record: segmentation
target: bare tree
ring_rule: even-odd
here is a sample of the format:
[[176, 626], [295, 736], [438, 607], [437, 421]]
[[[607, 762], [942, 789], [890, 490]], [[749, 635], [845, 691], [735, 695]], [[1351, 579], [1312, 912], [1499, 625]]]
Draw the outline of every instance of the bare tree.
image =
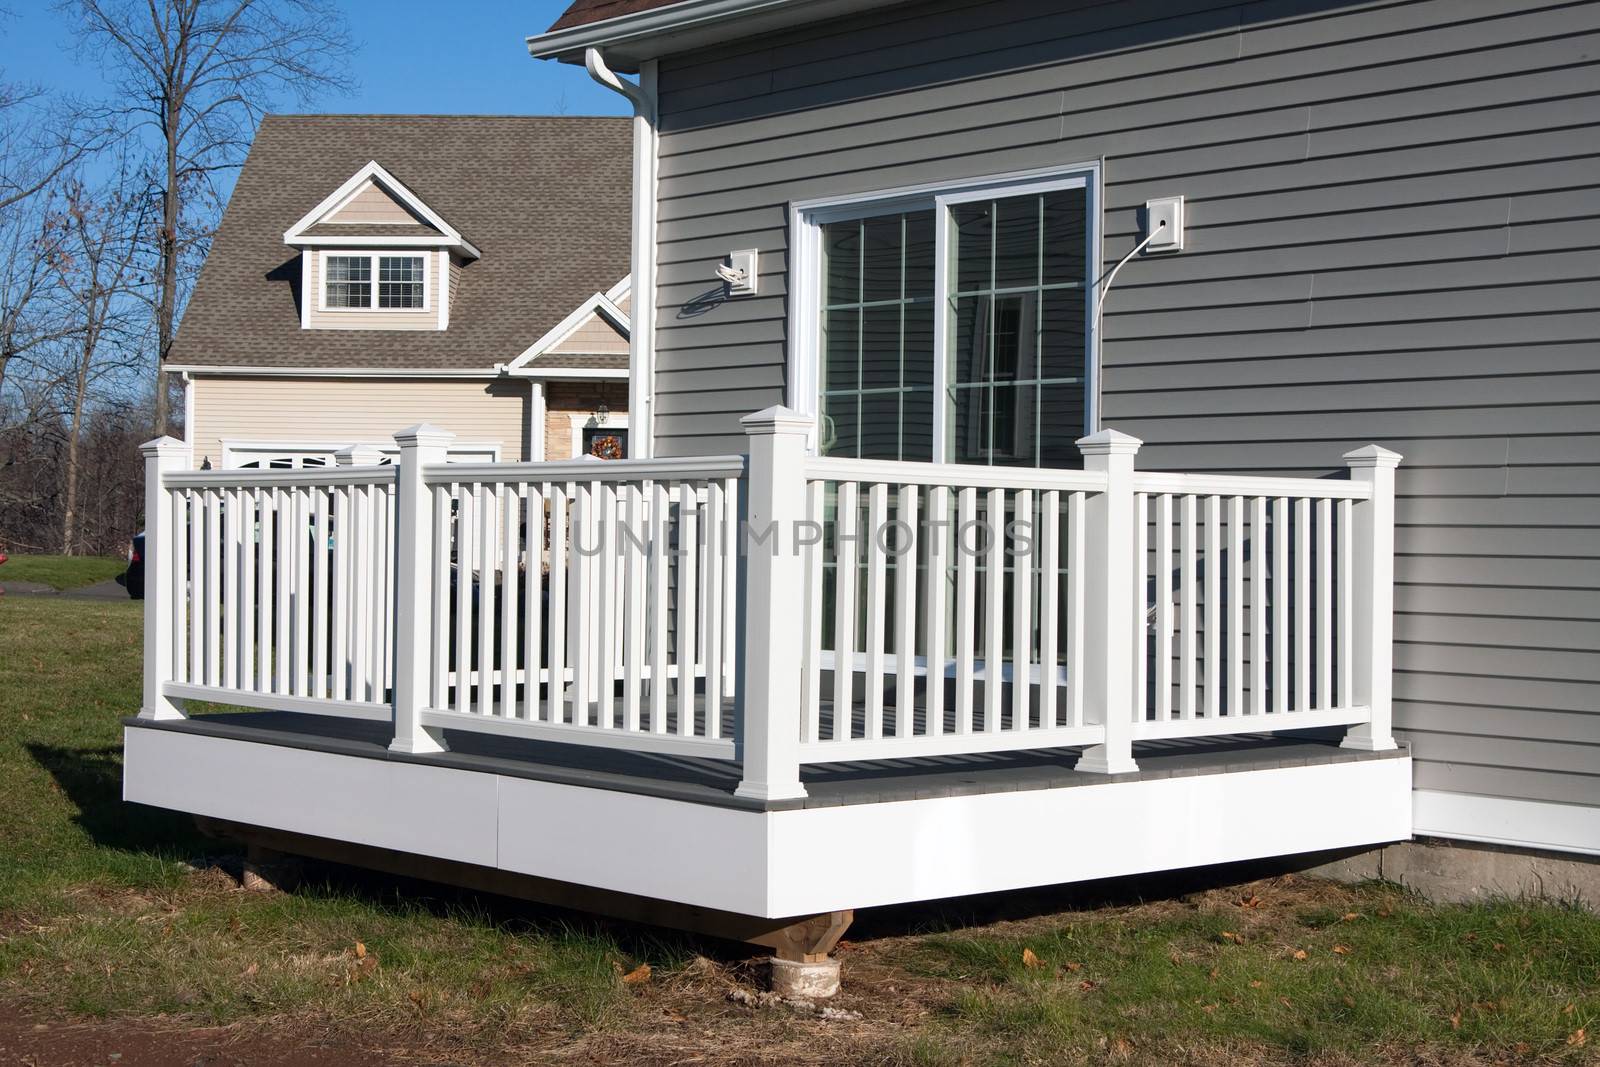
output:
[[148, 240], [156, 261], [153, 304], [157, 338], [155, 432], [166, 432], [169, 400], [162, 369], [174, 339], [182, 287], [181, 264], [210, 230], [188, 207], [209, 189], [214, 172], [240, 166], [259, 119], [275, 101], [288, 96], [303, 105], [326, 91], [347, 89], [344, 61], [351, 47], [342, 18], [330, 0], [63, 0], [61, 7], [78, 15], [80, 42], [116, 72], [120, 97], [116, 109], [133, 126], [155, 131], [161, 157], [152, 170], [154, 193], [159, 201], [156, 225]]
[[13, 210], [0, 214], [0, 393], [4, 387], [8, 370], [41, 348], [63, 337], [70, 328], [46, 299], [50, 286], [50, 264], [57, 235], [40, 213]]
[[57, 297], [73, 330], [61, 348], [57, 382], [64, 394], [65, 431], [64, 484], [60, 540], [62, 553], [72, 556], [79, 548], [79, 501], [82, 443], [95, 385], [113, 371], [140, 361], [135, 306], [128, 298], [136, 277], [137, 236], [142, 228], [139, 199], [128, 195], [123, 182], [97, 194], [75, 180], [67, 185], [62, 209], [50, 215], [47, 227], [56, 235], [50, 263]]

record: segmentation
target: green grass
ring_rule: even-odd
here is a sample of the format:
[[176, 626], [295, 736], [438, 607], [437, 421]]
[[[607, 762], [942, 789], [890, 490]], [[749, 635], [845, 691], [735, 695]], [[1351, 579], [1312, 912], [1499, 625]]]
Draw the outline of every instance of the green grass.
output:
[[[839, 1005], [865, 1017], [850, 1023], [729, 1004], [723, 993], [755, 979], [740, 950], [316, 865], [294, 893], [242, 893], [218, 865], [230, 847], [199, 836], [187, 818], [121, 803], [120, 718], [138, 706], [140, 603], [0, 597], [0, 1014], [21, 1009], [60, 1018], [242, 1024], [284, 1033], [343, 1034], [377, 1052], [407, 1051], [453, 1062], [554, 1059], [581, 1062], [1012, 1064], [1114, 1062], [1228, 1064], [1594, 1062], [1600, 1019], [1600, 918], [1556, 904], [1508, 900], [1469, 907], [1432, 905], [1390, 886], [1345, 887], [1299, 878], [1146, 903], [1058, 909], [1030, 919], [913, 935], [903, 929], [938, 919], [929, 908], [892, 921], [889, 935], [842, 946], [846, 986]], [[629, 986], [618, 975], [644, 961], [654, 969], [650, 982]]]
[[0, 587], [9, 582], [28, 582], [44, 584], [58, 590], [77, 589], [113, 578], [123, 573], [127, 568], [126, 560], [115, 557], [88, 557], [37, 555], [10, 556], [6, 563], [0, 566]]

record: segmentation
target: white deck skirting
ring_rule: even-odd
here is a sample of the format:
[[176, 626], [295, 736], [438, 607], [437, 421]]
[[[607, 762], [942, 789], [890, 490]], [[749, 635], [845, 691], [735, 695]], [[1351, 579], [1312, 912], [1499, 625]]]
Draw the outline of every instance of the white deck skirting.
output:
[[359, 758], [302, 748], [138, 727], [126, 729], [125, 799], [214, 818], [386, 848], [750, 915], [781, 917], [1389, 842], [1411, 835], [1411, 760], [1398, 757], [979, 794], [777, 811], [751, 811], [408, 761]]

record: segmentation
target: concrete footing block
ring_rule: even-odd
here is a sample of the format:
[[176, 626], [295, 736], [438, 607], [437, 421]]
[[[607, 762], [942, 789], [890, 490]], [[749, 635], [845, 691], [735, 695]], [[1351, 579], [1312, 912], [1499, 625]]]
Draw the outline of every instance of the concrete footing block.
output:
[[812, 962], [786, 960], [773, 957], [771, 961], [771, 990], [782, 996], [809, 999], [824, 999], [836, 995], [840, 988], [840, 966], [838, 961], [830, 958]]

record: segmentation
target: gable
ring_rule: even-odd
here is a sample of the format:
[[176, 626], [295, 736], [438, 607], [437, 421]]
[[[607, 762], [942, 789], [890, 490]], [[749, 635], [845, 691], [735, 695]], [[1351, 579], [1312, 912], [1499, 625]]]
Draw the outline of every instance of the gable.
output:
[[592, 313], [567, 336], [547, 350], [553, 354], [616, 355], [627, 356], [629, 352], [629, 337], [605, 316], [597, 311]]
[[374, 225], [422, 223], [421, 219], [390, 193], [369, 178], [344, 204], [338, 207], [323, 220], [323, 224], [352, 225]]

